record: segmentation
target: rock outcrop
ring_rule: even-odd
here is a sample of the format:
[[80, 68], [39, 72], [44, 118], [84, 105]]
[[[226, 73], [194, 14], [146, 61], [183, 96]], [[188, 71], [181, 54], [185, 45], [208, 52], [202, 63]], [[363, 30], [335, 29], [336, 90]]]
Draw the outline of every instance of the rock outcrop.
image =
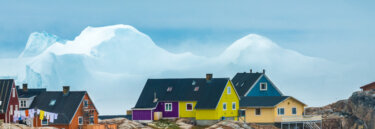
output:
[[125, 118], [114, 118], [112, 119], [100, 120], [99, 123], [102, 124], [116, 124], [118, 128], [119, 129], [153, 129], [149, 127], [133, 121], [129, 120]]
[[308, 114], [315, 115], [323, 115], [323, 128], [328, 129], [334, 129], [338, 128], [349, 129], [362, 129], [360, 128], [369, 129], [375, 129], [375, 91], [358, 91], [354, 92], [350, 98], [346, 100], [342, 100], [323, 107], [308, 108], [305, 110], [305, 114], [310, 115]]

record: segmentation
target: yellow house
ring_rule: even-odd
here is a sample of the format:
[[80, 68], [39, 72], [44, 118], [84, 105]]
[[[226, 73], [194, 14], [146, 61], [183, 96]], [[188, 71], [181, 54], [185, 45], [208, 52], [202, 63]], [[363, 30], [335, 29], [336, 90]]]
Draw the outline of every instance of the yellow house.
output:
[[150, 122], [154, 120], [163, 119], [188, 118], [195, 119], [198, 125], [210, 125], [222, 120], [238, 120], [239, 101], [239, 97], [230, 79], [228, 78], [212, 78], [212, 74], [206, 74], [206, 78], [177, 78], [155, 79], [148, 79], [142, 92], [135, 106], [132, 110], [132, 119], [141, 122]]
[[212, 86], [218, 86], [215, 88], [211, 88], [199, 96], [196, 101], [179, 101], [179, 117], [184, 118], [193, 118], [197, 120], [197, 125], [209, 125], [214, 123], [220, 120], [238, 120], [239, 101], [239, 97], [233, 85], [229, 79], [225, 79], [225, 83], [224, 87], [217, 85]]
[[245, 115], [240, 118], [248, 123], [280, 123], [292, 120], [304, 120], [298, 118], [303, 118], [303, 115], [304, 109], [307, 105], [296, 99], [292, 97], [288, 96], [255, 96], [253, 97], [245, 97], [241, 99], [240, 104], [240, 108], [245, 111]]

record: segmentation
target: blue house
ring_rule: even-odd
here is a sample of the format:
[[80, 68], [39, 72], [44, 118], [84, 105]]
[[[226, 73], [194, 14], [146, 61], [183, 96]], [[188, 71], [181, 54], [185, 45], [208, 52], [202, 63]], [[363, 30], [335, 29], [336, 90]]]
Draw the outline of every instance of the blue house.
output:
[[262, 73], [257, 72], [253, 73], [251, 69], [249, 74], [245, 72], [241, 73], [237, 73], [233, 78], [232, 81], [235, 88], [239, 95], [239, 96], [243, 97], [250, 96], [283, 96], [282, 92], [278, 89], [270, 79], [266, 76], [265, 71], [264, 69]]

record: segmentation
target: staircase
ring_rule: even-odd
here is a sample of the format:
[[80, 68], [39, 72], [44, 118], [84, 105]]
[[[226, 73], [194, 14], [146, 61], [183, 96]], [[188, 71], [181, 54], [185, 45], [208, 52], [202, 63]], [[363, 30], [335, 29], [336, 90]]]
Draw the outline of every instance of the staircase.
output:
[[308, 127], [310, 129], [322, 129], [314, 122], [304, 122], [305, 127]]

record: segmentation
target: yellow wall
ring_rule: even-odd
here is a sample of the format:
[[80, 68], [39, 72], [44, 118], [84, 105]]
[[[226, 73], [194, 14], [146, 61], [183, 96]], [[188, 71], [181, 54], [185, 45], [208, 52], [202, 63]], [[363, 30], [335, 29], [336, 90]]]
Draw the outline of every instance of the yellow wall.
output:
[[[233, 86], [230, 80], [225, 88], [225, 89], [215, 110], [197, 110], [196, 113], [196, 119], [199, 120], [217, 120], [222, 118], [220, 117], [234, 117], [236, 121], [237, 120], [239, 105], [239, 99]], [[232, 102], [235, 102], [236, 104], [236, 109], [233, 110], [232, 107]], [[227, 104], [227, 108], [224, 112], [223, 107], [223, 103], [225, 103]], [[229, 95], [227, 92], [227, 87], [229, 87], [231, 88], [231, 92]]]
[[274, 115], [275, 117], [274, 112], [274, 108], [261, 108], [261, 115], [255, 115], [255, 108], [247, 108], [245, 114], [246, 112], [246, 122], [251, 123], [274, 123]]
[[[279, 116], [277, 113], [278, 108], [284, 108], [284, 115], [279, 115], [282, 116], [293, 116], [302, 115], [303, 110], [304, 112], [304, 107], [305, 105], [292, 98], [288, 98], [279, 104], [274, 107], [270, 108], [261, 108], [261, 115], [257, 116], [255, 114], [255, 108], [246, 108], [246, 122], [249, 123], [274, 123], [277, 116], [278, 118]], [[297, 113], [296, 115], [292, 115], [292, 108], [295, 107], [297, 108]]]
[[[277, 105], [274, 109], [275, 113], [274, 111], [275, 116], [279, 116], [277, 113], [278, 108], [284, 108], [284, 115], [280, 115], [281, 116], [291, 116], [302, 115], [303, 111], [304, 111], [304, 107], [305, 105], [292, 98], [288, 98], [288, 99], [284, 101]], [[296, 115], [292, 115], [292, 108], [295, 107], [297, 108], [297, 113]]]
[[[179, 117], [195, 117], [196, 113], [195, 107], [196, 103], [195, 101], [180, 101], [179, 104]], [[186, 110], [186, 104], [187, 104], [189, 103], [193, 104], [193, 110], [190, 111]]]

